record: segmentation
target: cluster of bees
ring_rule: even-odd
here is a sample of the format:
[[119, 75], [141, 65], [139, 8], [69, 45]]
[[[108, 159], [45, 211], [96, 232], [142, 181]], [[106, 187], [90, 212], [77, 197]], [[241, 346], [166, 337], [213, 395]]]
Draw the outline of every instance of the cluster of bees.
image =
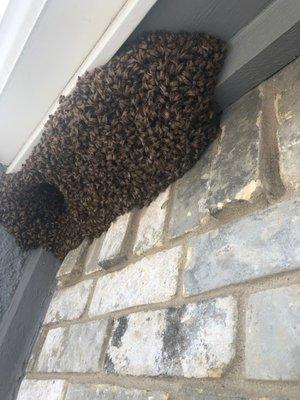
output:
[[223, 62], [225, 51], [224, 44], [212, 37], [201, 33], [179, 33], [157, 32], [145, 34], [134, 43], [124, 47], [104, 66], [85, 73], [78, 81], [76, 86], [70, 95], [60, 98], [60, 104], [56, 112], [50, 116], [45, 126], [41, 140], [18, 173], [4, 175], [0, 185], [0, 221], [16, 238], [22, 248], [27, 249], [42, 246], [62, 259], [69, 250], [78, 246], [84, 238], [98, 237], [119, 216], [135, 208], [139, 208], [148, 204], [173, 181], [180, 177], [194, 165], [218, 131], [218, 115], [214, 102], [214, 91], [217, 76]]

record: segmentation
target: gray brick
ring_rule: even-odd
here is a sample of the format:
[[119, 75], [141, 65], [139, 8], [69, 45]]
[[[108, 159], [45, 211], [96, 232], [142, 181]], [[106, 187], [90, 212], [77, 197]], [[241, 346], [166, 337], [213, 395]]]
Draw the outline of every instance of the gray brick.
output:
[[70, 251], [67, 255], [62, 263], [57, 275], [58, 278], [63, 278], [70, 275], [74, 275], [78, 274], [79, 270], [80, 270], [82, 265], [81, 264], [83, 260], [83, 256], [88, 246], [88, 240], [85, 239], [76, 249]]
[[24, 379], [21, 385], [18, 393], [17, 400], [35, 400], [39, 399], [56, 400], [63, 400], [64, 382], [63, 380], [32, 380]]
[[260, 121], [262, 102], [258, 88], [254, 89], [243, 97], [224, 112], [221, 122], [222, 132], [220, 140], [215, 142], [206, 152], [195, 166], [184, 177], [177, 181], [174, 187], [174, 203], [172, 208], [169, 229], [169, 235], [172, 237], [181, 235], [196, 228], [203, 222], [204, 224], [210, 214], [214, 216], [227, 205], [231, 203], [252, 202], [263, 194], [263, 190], [259, 170]]
[[208, 210], [206, 204], [208, 194], [209, 184], [211, 165], [216, 146], [213, 146], [206, 151], [198, 163], [180, 179], [174, 184], [174, 198], [168, 232], [171, 237], [179, 236], [187, 232], [192, 230], [198, 226], [203, 218], [208, 214]]
[[105, 335], [107, 323], [106, 321], [98, 321], [51, 329], [48, 333], [37, 362], [37, 371], [42, 372], [95, 372], [99, 370], [99, 359], [102, 346]]
[[177, 286], [178, 271], [179, 263], [182, 252], [181, 246], [163, 251], [147, 257], [119, 271], [111, 273], [99, 278], [94, 293], [90, 308], [89, 314], [93, 316], [117, 310], [144, 304], [156, 303], [169, 300], [175, 295]]
[[99, 259], [99, 265], [104, 268], [108, 268], [115, 263], [119, 262], [125, 258], [124, 246], [124, 242], [130, 219], [131, 215], [132, 214], [128, 213], [121, 216], [114, 222], [111, 225], [107, 232], [106, 232], [100, 252]]
[[133, 250], [135, 254], [139, 255], [152, 248], [152, 247], [161, 245], [162, 243], [164, 225], [166, 214], [166, 203], [168, 202], [169, 194], [169, 188], [166, 191], [162, 193], [145, 209], [143, 214], [139, 222], [136, 240]]
[[221, 120], [222, 133], [217, 156], [215, 158], [212, 166], [210, 186], [207, 201], [207, 205], [213, 212], [223, 208], [227, 203], [243, 201], [251, 201], [257, 197], [261, 192], [261, 183], [259, 177], [259, 149], [260, 133], [259, 122], [261, 111], [262, 102], [258, 89], [254, 89], [239, 100], [225, 111]]
[[105, 236], [104, 232], [99, 238], [95, 238], [89, 247], [86, 257], [85, 262], [85, 273], [87, 274], [95, 272], [101, 270], [101, 268], [99, 264], [99, 261], [100, 253]]
[[98, 384], [97, 385], [71, 384], [69, 388], [67, 393], [66, 400], [132, 400], [167, 400], [168, 396], [160, 392], [151, 392], [143, 390], [127, 389], [115, 386], [106, 385]]
[[220, 377], [234, 355], [236, 304], [232, 297], [215, 299], [197, 304], [191, 304], [175, 308], [153, 311], [136, 313], [119, 319], [115, 321], [105, 360], [105, 371], [112, 373], [140, 376], [141, 375], [156, 376], [160, 375], [194, 377], [198, 378], [207, 377]]
[[300, 268], [300, 200], [296, 199], [281, 203], [263, 211], [252, 214], [237, 221], [223, 226], [219, 229], [205, 233], [191, 239], [188, 243], [188, 254], [184, 278], [184, 290], [186, 295], [192, 295], [228, 285], [242, 282], [264, 276]]
[[246, 374], [248, 378], [267, 380], [300, 380], [300, 284], [281, 288], [268, 290], [251, 295], [247, 307], [246, 340]]
[[70, 320], [78, 318], [82, 315], [85, 309], [88, 299], [93, 281], [91, 280], [87, 280], [66, 288], [57, 291], [54, 295], [52, 299], [46, 315], [44, 323], [56, 322], [62, 320]]
[[279, 126], [278, 131], [278, 135], [280, 162], [280, 173], [285, 186], [296, 189], [300, 189], [300, 95], [300, 57], [298, 59], [285, 68], [273, 78], [275, 93], [275, 105], [277, 118]]

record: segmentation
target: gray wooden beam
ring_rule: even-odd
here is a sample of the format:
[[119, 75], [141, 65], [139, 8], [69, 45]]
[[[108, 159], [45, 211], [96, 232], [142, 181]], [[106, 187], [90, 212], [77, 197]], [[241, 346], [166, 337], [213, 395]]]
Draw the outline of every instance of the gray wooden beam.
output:
[[0, 400], [13, 400], [20, 383], [21, 379], [25, 373], [25, 369], [35, 340], [47, 309], [50, 300], [50, 296], [55, 284], [55, 278], [59, 265], [58, 261], [49, 253], [40, 248], [31, 252], [24, 264], [24, 272], [10, 304], [0, 324]]
[[229, 42], [229, 50], [224, 67], [217, 86], [216, 93], [218, 102], [222, 109], [225, 108], [251, 89], [275, 73], [300, 55], [300, 0], [276, 0], [243, 29], [234, 36]]

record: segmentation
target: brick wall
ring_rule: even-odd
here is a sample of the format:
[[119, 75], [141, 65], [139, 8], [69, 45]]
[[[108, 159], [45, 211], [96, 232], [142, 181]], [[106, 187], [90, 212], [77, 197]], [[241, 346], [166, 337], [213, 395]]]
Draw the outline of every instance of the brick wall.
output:
[[275, 76], [250, 92], [229, 108], [223, 115], [221, 135], [195, 167], [156, 199], [149, 207], [121, 216], [102, 236], [91, 243], [83, 242], [79, 248], [69, 253], [59, 271], [57, 287], [19, 393], [18, 400], [33, 400], [44, 397], [48, 400], [131, 399], [141, 400], [228, 399], [300, 399], [300, 387], [300, 174], [300, 61], [296, 60]]

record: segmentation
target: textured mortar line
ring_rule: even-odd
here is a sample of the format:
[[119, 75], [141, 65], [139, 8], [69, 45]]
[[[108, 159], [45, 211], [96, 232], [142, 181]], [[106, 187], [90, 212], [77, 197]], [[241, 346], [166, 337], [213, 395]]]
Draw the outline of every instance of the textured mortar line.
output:
[[95, 290], [97, 282], [97, 279], [94, 279], [91, 287], [90, 290], [88, 298], [84, 311], [80, 317], [81, 318], [89, 315], [88, 314], [88, 313], [92, 299], [94, 295]]
[[187, 261], [188, 251], [188, 243], [186, 239], [182, 244], [182, 254], [181, 258], [179, 262], [178, 270], [178, 274], [177, 287], [176, 296], [178, 300], [183, 300], [184, 298], [183, 294], [184, 280], [184, 276], [185, 266]]
[[299, 269], [294, 271], [286, 271], [276, 274], [241, 283], [231, 285], [221, 288], [211, 290], [200, 294], [187, 297], [182, 297], [178, 294], [172, 299], [166, 302], [163, 302], [151, 304], [146, 304], [132, 307], [107, 313], [93, 317], [84, 316], [73, 320], [62, 320], [57, 323], [51, 323], [43, 326], [51, 329], [52, 328], [61, 327], [84, 323], [101, 320], [117, 319], [127, 315], [143, 311], [152, 311], [159, 310], [171, 307], [179, 307], [184, 304], [195, 303], [211, 300], [220, 297], [226, 297], [231, 295], [238, 298], [243, 295], [248, 295], [271, 288], [275, 288], [287, 286], [296, 283], [300, 283], [300, 264]]
[[300, 389], [300, 382], [282, 381], [240, 380], [240, 379], [224, 377], [218, 378], [206, 378], [202, 379], [178, 377], [153, 377], [141, 376], [137, 377], [116, 375], [100, 372], [98, 373], [75, 374], [73, 373], [33, 373], [28, 374], [28, 378], [33, 379], [45, 380], [50, 379], [63, 379], [70, 383], [81, 383], [106, 384], [128, 388], [133, 388], [147, 390], [152, 390], [155, 386], [155, 390], [164, 391], [172, 395], [176, 396], [180, 387], [187, 386], [191, 388], [200, 388], [211, 394], [224, 393], [224, 387], [226, 387], [226, 395], [242, 396], [240, 395], [257, 397], [268, 396], [278, 396], [282, 395], [292, 397], [296, 400]]
[[69, 384], [70, 383], [66, 382], [65, 381], [62, 395], [62, 400], [65, 400], [66, 398], [69, 385]]
[[106, 356], [107, 351], [110, 339], [111, 339], [113, 330], [113, 320], [109, 319], [107, 325], [105, 336], [101, 349], [99, 359], [99, 363], [98, 363], [100, 371], [104, 371], [105, 356]]
[[45, 341], [48, 333], [50, 329], [47, 325], [43, 325], [41, 329], [36, 342], [34, 346], [33, 350], [31, 354], [32, 358], [33, 359], [29, 361], [26, 372], [31, 372], [36, 368], [36, 364], [41, 351]]
[[244, 367], [245, 357], [244, 353], [245, 343], [245, 303], [243, 297], [243, 291], [241, 291], [234, 296], [237, 302], [236, 330], [235, 341], [234, 339], [235, 354], [232, 360], [225, 370], [224, 375], [225, 378], [240, 380], [245, 380]]
[[169, 229], [172, 212], [175, 200], [175, 189], [178, 183], [178, 179], [176, 182], [172, 183], [169, 187], [169, 195], [168, 199], [164, 224], [163, 230], [162, 241], [163, 246], [168, 245], [169, 241], [168, 232]]
[[275, 103], [274, 83], [272, 78], [259, 86], [260, 96], [263, 97], [260, 121], [258, 121], [258, 125], [260, 133], [259, 152], [259, 176], [262, 183], [264, 191], [268, 201], [272, 204], [275, 200], [280, 198], [284, 194], [285, 190], [283, 183], [280, 176], [279, 157], [279, 150], [277, 134], [279, 124], [276, 116]]
[[137, 221], [139, 221], [140, 220], [139, 211], [140, 210], [134, 209], [130, 212], [130, 216], [128, 224], [123, 241], [120, 252], [125, 255], [125, 260], [127, 260], [132, 255], [132, 251], [136, 236], [137, 231], [136, 227]]

